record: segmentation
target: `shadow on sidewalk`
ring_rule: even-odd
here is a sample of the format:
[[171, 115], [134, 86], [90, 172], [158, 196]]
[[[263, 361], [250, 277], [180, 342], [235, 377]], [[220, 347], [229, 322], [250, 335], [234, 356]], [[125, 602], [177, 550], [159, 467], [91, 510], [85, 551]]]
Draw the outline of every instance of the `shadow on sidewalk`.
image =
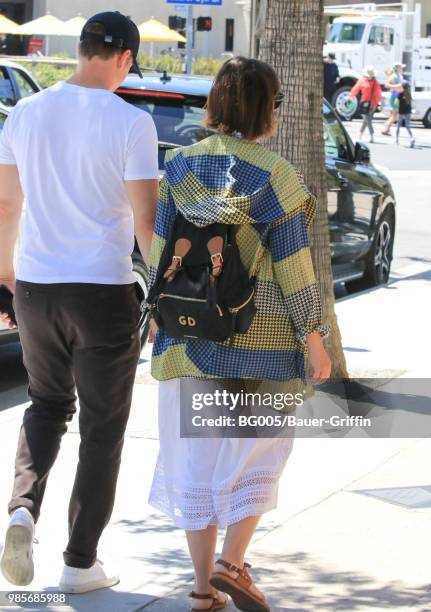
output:
[[344, 610], [350, 612], [357, 610], [394, 610], [406, 608], [422, 598], [431, 598], [430, 584], [425, 584], [417, 588], [408, 588], [397, 581], [385, 582], [376, 580], [373, 576], [358, 572], [344, 571], [329, 571], [319, 563], [315, 556], [300, 552], [285, 555], [255, 552], [255, 556], [258, 560], [260, 568], [256, 568], [253, 573], [255, 581], [268, 595], [272, 610], [286, 610], [300, 612]]

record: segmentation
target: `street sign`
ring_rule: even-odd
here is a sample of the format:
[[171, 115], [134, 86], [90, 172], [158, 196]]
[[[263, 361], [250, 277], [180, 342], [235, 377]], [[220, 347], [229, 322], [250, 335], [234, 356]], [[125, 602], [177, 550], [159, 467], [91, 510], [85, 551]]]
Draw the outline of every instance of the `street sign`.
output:
[[179, 3], [178, 0], [166, 0], [167, 3], [178, 4], [190, 5], [194, 5], [221, 6], [222, 4], [222, 0], [183, 0]]

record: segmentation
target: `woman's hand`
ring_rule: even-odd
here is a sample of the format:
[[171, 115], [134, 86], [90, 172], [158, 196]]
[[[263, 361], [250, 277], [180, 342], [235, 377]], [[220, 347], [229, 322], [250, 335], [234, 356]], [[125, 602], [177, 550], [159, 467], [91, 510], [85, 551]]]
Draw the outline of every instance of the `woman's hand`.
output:
[[150, 320], [150, 326], [149, 333], [147, 341], [149, 343], [154, 343], [155, 337], [157, 333], [158, 329], [158, 327], [156, 323], [152, 317]]
[[325, 382], [329, 378], [331, 371], [331, 361], [324, 347], [322, 338], [319, 332], [313, 332], [307, 336], [308, 357], [312, 370], [312, 376], [310, 380], [311, 384], [317, 384]]

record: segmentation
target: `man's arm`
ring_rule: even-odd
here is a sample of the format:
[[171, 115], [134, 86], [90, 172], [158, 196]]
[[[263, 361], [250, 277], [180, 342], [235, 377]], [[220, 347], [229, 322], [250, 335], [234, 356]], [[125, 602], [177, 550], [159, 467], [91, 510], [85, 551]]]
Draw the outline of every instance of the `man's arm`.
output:
[[0, 164], [0, 283], [6, 285], [10, 290], [14, 291], [15, 282], [14, 261], [14, 250], [18, 233], [21, 214], [22, 210], [23, 194], [20, 182], [18, 170], [16, 165], [12, 165]]
[[127, 194], [133, 210], [134, 219], [135, 235], [144, 261], [148, 265], [150, 249], [159, 194], [159, 183], [158, 179], [146, 179], [144, 180], [129, 180], [125, 182]]

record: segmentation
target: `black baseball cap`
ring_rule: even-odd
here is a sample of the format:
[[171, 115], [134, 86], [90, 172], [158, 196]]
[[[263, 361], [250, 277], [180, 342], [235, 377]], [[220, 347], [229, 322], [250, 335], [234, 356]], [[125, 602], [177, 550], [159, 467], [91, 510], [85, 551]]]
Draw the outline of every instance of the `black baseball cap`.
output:
[[[96, 14], [87, 20], [82, 30], [80, 38], [81, 42], [89, 39], [101, 41], [107, 45], [123, 51], [128, 50], [132, 51], [133, 63], [130, 72], [138, 75], [143, 78], [137, 62], [137, 57], [140, 44], [140, 34], [137, 26], [130, 18], [117, 11], [109, 11]], [[94, 23], [100, 24], [104, 27], [105, 33], [95, 33], [86, 31], [87, 27]]]

